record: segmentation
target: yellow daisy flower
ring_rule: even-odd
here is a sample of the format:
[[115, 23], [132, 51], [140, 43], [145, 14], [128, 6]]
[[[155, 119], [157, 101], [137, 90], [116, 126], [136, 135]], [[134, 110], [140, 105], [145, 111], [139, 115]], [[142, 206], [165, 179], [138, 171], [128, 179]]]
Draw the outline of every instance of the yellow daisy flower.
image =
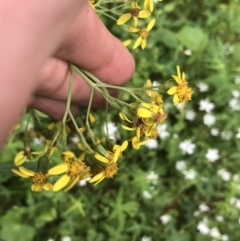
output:
[[38, 192], [42, 191], [42, 189], [46, 190], [50, 190], [52, 189], [52, 185], [49, 181], [48, 183], [47, 177], [50, 175], [42, 173], [41, 171], [35, 172], [21, 166], [19, 166], [19, 170], [13, 169], [12, 170], [14, 173], [21, 177], [26, 178], [32, 178], [33, 185], [32, 183], [31, 188], [31, 190], [34, 192]]
[[68, 187], [64, 190], [66, 191], [73, 187], [77, 182], [91, 176], [90, 171], [90, 167], [88, 167], [83, 161], [85, 156], [84, 152], [78, 159], [73, 158], [72, 160], [70, 157], [69, 161], [58, 165], [50, 169], [48, 172], [49, 175], [56, 175], [60, 174], [65, 173], [62, 177], [59, 178], [53, 186], [52, 190], [55, 192], [65, 187]]
[[155, 19], [152, 19], [147, 26], [147, 28], [140, 29], [131, 27], [130, 26], [129, 31], [135, 33], [137, 32], [139, 35], [139, 36], [135, 43], [133, 47], [133, 49], [135, 49], [141, 45], [141, 48], [144, 49], [145, 49], [145, 48], [147, 44], [147, 39], [149, 35], [150, 30], [152, 29], [155, 23]]
[[108, 153], [107, 157], [101, 155], [97, 153], [94, 157], [99, 161], [107, 165], [106, 166], [104, 169], [101, 169], [102, 171], [98, 173], [88, 182], [93, 183], [96, 185], [106, 178], [112, 178], [117, 172], [118, 171], [117, 162], [119, 158], [120, 157], [121, 157], [123, 151], [127, 148], [128, 144], [128, 141], [124, 141], [121, 146], [119, 145], [114, 145], [113, 150], [113, 152], [108, 152]]
[[191, 88], [188, 87], [188, 82], [186, 81], [184, 71], [181, 76], [179, 65], [178, 67], [177, 65], [177, 76], [173, 75], [172, 76], [173, 78], [177, 83], [179, 85], [171, 87], [167, 92], [170, 95], [174, 95], [173, 100], [173, 101], [175, 105], [180, 103], [182, 104], [181, 109], [182, 110], [185, 103], [186, 102], [190, 100], [191, 100], [193, 92]]
[[131, 4], [131, 8], [129, 13], [123, 14], [117, 21], [117, 25], [121, 25], [125, 24], [132, 16], [134, 22], [133, 26], [136, 27], [138, 26], [138, 18], [149, 18], [147, 17], [151, 16], [151, 12], [148, 11], [144, 9], [145, 10], [140, 10], [140, 8], [136, 2], [132, 2]]

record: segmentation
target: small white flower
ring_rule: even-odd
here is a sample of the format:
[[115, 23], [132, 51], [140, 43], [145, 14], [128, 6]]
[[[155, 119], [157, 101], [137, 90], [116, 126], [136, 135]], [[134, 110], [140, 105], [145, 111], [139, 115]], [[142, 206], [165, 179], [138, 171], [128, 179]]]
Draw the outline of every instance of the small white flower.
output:
[[232, 90], [232, 96], [235, 98], [239, 98], [240, 96], [240, 91], [238, 90]]
[[171, 219], [171, 216], [167, 214], [163, 215], [159, 218], [163, 224], [167, 224]]
[[216, 220], [219, 222], [223, 222], [224, 220], [225, 219], [221, 216], [216, 216]]
[[238, 199], [234, 197], [233, 196], [230, 200], [230, 204], [233, 205], [235, 205]]
[[202, 82], [200, 82], [197, 84], [197, 88], [198, 87], [200, 92], [204, 92], [208, 91], [209, 87], [206, 83]]
[[221, 235], [221, 240], [224, 241], [228, 241], [229, 239], [229, 237], [225, 234], [223, 235]]
[[151, 241], [152, 240], [151, 237], [143, 236], [141, 239], [141, 241]]
[[81, 186], [84, 186], [88, 183], [91, 178], [89, 177], [87, 178], [86, 178], [82, 180], [81, 180], [77, 183]]
[[236, 83], [234, 84], [239, 84], [240, 82], [240, 75], [236, 76], [234, 82]]
[[204, 235], [210, 234], [209, 233], [210, 231], [208, 226], [207, 223], [206, 223], [203, 221], [202, 221], [198, 223], [197, 228], [200, 233]]
[[169, 132], [165, 131], [167, 130], [167, 125], [168, 124], [164, 123], [157, 126], [157, 128], [158, 134], [160, 138], [160, 139], [164, 139], [168, 137], [170, 135]]
[[188, 170], [184, 171], [183, 172], [183, 173], [186, 179], [192, 180], [193, 179], [196, 177], [197, 173], [195, 170], [191, 169], [190, 170], [186, 171]]
[[159, 82], [155, 80], [152, 82], [152, 86], [159, 86]]
[[240, 199], [237, 199], [235, 205], [239, 210], [240, 208]]
[[184, 49], [184, 54], [188, 56], [191, 56], [192, 55], [192, 51], [190, 49], [186, 49], [185, 51]]
[[68, 236], [66, 236], [62, 238], [61, 241], [71, 241], [72, 239]]
[[240, 139], [240, 128], [238, 128], [238, 131], [236, 135], [236, 138]]
[[68, 139], [74, 144], [80, 143], [78, 142], [80, 141], [78, 136], [76, 135], [73, 136]]
[[201, 203], [198, 208], [200, 208], [198, 209], [202, 212], [206, 212], [209, 211], [209, 207], [204, 203]]
[[196, 115], [196, 113], [192, 110], [187, 110], [185, 113], [185, 118], [190, 121], [193, 121], [195, 119]]
[[116, 140], [116, 133], [118, 129], [116, 125], [114, 124], [116, 123], [110, 122], [106, 122], [103, 127], [103, 130], [105, 134], [108, 134], [111, 139]]
[[221, 134], [222, 139], [226, 140], [230, 140], [232, 137], [232, 132], [230, 131], [222, 131]]
[[194, 148], [195, 150], [196, 145], [189, 140], [185, 140], [179, 144], [179, 145], [180, 150], [181, 148], [182, 154], [188, 154], [190, 155], [194, 153]]
[[156, 149], [158, 147], [158, 143], [156, 139], [151, 139], [144, 145], [149, 149]]
[[146, 189], [143, 193], [143, 196], [147, 199], [152, 199], [152, 194], [150, 194]]
[[236, 174], [233, 176], [233, 180], [237, 182], [238, 180], [239, 182], [240, 176], [237, 174]]
[[177, 161], [175, 166], [177, 170], [182, 171], [186, 170], [186, 162], [184, 161]]
[[218, 176], [219, 176], [225, 181], [229, 181], [231, 177], [231, 174], [224, 169], [219, 169], [217, 172]]
[[51, 238], [46, 241], [53, 241], [55, 240]]
[[218, 136], [219, 134], [219, 130], [216, 128], [212, 128], [210, 131], [212, 136]]
[[229, 100], [229, 104], [230, 108], [234, 111], [239, 111], [240, 109], [240, 105], [238, 99], [234, 98], [233, 98]]
[[210, 162], [214, 162], [218, 160], [219, 158], [220, 157], [217, 149], [208, 149], [208, 150], [205, 156]]
[[220, 238], [221, 236], [221, 235], [217, 227], [215, 227], [211, 229], [210, 232], [210, 236], [214, 238]]
[[203, 121], [205, 125], [210, 126], [211, 126], [215, 123], [216, 119], [214, 115], [210, 113], [208, 113], [203, 116]]
[[158, 179], [159, 179], [159, 175], [157, 174], [153, 171], [151, 171], [147, 176], [147, 180], [153, 183], [154, 184], [156, 184]]
[[32, 140], [34, 145], [39, 145], [43, 143], [44, 139], [40, 137], [38, 138], [39, 137], [34, 137], [33, 140]]
[[200, 105], [199, 110], [203, 111], [207, 111], [205, 112], [209, 113], [214, 109], [215, 105], [207, 99], [203, 100], [201, 100], [199, 104]]

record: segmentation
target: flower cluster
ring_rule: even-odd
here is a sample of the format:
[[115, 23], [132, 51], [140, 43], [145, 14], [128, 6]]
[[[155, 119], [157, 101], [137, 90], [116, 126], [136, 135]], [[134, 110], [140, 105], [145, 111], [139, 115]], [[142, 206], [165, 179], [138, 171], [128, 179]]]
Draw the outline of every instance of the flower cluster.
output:
[[[163, 108], [164, 98], [165, 94], [174, 94], [173, 104], [184, 103], [190, 100], [193, 92], [188, 86], [184, 73], [181, 75], [179, 66], [177, 66], [178, 77], [173, 75], [173, 80], [176, 80], [178, 86], [173, 86], [173, 83], [168, 82], [156, 86], [148, 79], [142, 88], [130, 88], [113, 86], [102, 82], [86, 71], [80, 69], [74, 65], [70, 65], [72, 74], [70, 78], [69, 91], [65, 113], [61, 122], [51, 122], [47, 126], [40, 119], [35, 110], [31, 110], [29, 118], [34, 122], [29, 132], [26, 132], [25, 149], [18, 152], [14, 158], [14, 162], [18, 169], [11, 170], [20, 177], [32, 179], [32, 191], [50, 190], [57, 191], [62, 189], [69, 190], [77, 183], [90, 178], [89, 182], [95, 185], [99, 183], [106, 178], [111, 178], [118, 172], [118, 161], [126, 150], [130, 141], [134, 149], [138, 149], [149, 141], [156, 139], [159, 134], [159, 125], [163, 123], [167, 116]], [[124, 122], [122, 129], [135, 133], [130, 137], [119, 144], [108, 132], [108, 130], [103, 130], [99, 133], [96, 126], [95, 129], [96, 118], [92, 111], [91, 106], [93, 96], [91, 93], [88, 107], [85, 112], [73, 117], [70, 107], [71, 97], [72, 76], [75, 72], [82, 76], [89, 84], [93, 90], [98, 91], [106, 100], [108, 104], [118, 111], [120, 118]], [[108, 93], [107, 88], [116, 88], [126, 92], [134, 99], [131, 103], [127, 103], [119, 99], [113, 97]], [[33, 171], [23, 166], [25, 163], [37, 161], [37, 170]], [[36, 141], [36, 136], [43, 147], [41, 150], [28, 141], [32, 138]], [[74, 142], [78, 150], [71, 151], [67, 143], [72, 140], [76, 135]], [[58, 155], [57, 161], [51, 161], [52, 157]], [[31, 125], [27, 124], [27, 128]]]

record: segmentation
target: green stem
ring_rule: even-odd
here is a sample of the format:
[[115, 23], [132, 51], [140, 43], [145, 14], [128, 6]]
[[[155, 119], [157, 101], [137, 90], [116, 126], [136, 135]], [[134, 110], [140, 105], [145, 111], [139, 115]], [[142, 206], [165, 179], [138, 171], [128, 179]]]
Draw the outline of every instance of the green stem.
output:
[[70, 112], [72, 111], [69, 111], [69, 115], [73, 123], [78, 135], [80, 139], [80, 141], [83, 147], [84, 146], [86, 149], [85, 148], [86, 152], [90, 152], [90, 154], [94, 154], [95, 152], [88, 144], [86, 141], [84, 136], [82, 132], [78, 130], [80, 129], [79, 128], [72, 113]]

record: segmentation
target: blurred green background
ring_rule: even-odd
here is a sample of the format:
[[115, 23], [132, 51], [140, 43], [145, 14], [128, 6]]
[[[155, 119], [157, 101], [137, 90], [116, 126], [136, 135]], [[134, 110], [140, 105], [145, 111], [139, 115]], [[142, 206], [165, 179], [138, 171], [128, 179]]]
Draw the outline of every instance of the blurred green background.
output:
[[[159, 128], [157, 143], [153, 141], [139, 150], [127, 149], [119, 163], [119, 173], [112, 179], [106, 179], [97, 186], [81, 183], [66, 193], [62, 191], [55, 193], [48, 192], [32, 193], [29, 188], [31, 180], [23, 180], [13, 175], [5, 175], [1, 171], [0, 182], [0, 239], [7, 241], [76, 241], [80, 240], [95, 241], [238, 241], [240, 236], [240, 63], [240, 0], [206, 0], [198, 1], [182, 0], [166, 1], [156, 3], [153, 15], [158, 19], [149, 36], [147, 47], [144, 51], [137, 49], [132, 52], [136, 60], [136, 72], [129, 86], [142, 86], [148, 78], [157, 83], [170, 79], [172, 74], [176, 74], [176, 65], [180, 66], [194, 92], [193, 100], [187, 104], [182, 112], [172, 104], [172, 98], [168, 98], [165, 103], [165, 108], [168, 118]], [[17, 152], [24, 146], [18, 136], [9, 141], [5, 148], [0, 154], [1, 163], [12, 161]], [[111, 129], [116, 138], [121, 142], [126, 139], [127, 133], [121, 129], [117, 114], [112, 111], [109, 118], [116, 128]], [[130, 35], [109, 19], [107, 25], [114, 34], [124, 41]], [[129, 97], [122, 94], [123, 99]], [[36, 145], [41, 145], [36, 140]]]

